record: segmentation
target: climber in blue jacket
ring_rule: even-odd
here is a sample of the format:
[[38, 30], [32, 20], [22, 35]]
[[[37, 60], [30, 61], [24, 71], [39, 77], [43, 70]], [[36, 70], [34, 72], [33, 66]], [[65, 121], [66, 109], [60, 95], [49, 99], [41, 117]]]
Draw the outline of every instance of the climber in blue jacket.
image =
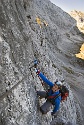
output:
[[38, 75], [44, 82], [50, 86], [50, 88], [48, 92], [44, 91], [37, 91], [37, 95], [41, 97], [42, 98], [46, 98], [46, 102], [40, 107], [40, 112], [41, 110], [42, 114], [46, 114], [50, 109], [50, 108], [53, 104], [54, 107], [53, 112], [52, 110], [51, 115], [54, 115], [59, 109], [60, 108], [61, 96], [59, 91], [60, 83], [61, 82], [57, 81], [54, 83], [53, 83], [46, 78], [39, 70], [35, 69], [35, 70]]

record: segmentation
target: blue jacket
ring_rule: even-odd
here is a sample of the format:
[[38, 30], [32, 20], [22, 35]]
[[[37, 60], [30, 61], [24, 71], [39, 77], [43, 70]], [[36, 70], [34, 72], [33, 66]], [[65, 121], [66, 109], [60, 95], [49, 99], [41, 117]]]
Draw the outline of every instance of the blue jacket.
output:
[[[58, 97], [55, 99], [53, 99], [54, 103], [53, 115], [56, 111], [58, 111], [60, 107], [61, 97], [60, 95], [59, 97]], [[50, 81], [40, 72], [38, 75], [39, 75], [42, 80], [50, 86], [50, 88], [52, 88], [54, 84]], [[59, 94], [59, 90], [53, 93], [52, 89], [50, 89], [50, 91], [48, 93], [49, 97], [50, 96], [58, 95]]]

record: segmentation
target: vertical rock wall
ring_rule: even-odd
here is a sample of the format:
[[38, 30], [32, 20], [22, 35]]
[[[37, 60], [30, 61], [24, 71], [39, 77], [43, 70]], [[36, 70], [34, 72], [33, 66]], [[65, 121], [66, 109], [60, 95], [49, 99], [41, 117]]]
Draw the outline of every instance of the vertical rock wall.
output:
[[[65, 34], [66, 30], [70, 32], [71, 30], [67, 30], [67, 26], [71, 27], [75, 21], [67, 14], [61, 10], [57, 6], [57, 8], [47, 0], [43, 2], [39, 0], [31, 0], [33, 1], [27, 0], [0, 0], [0, 82], [0, 125], [44, 125], [54, 124], [54, 120], [55, 124], [62, 123], [67, 124], [72, 121], [74, 125], [76, 124], [77, 117], [76, 112], [77, 111], [75, 103], [73, 97], [74, 99], [71, 89], [70, 91], [70, 95], [66, 103], [62, 103], [61, 106], [60, 112], [57, 118], [55, 118], [52, 122], [52, 116], [51, 118], [50, 112], [46, 115], [42, 115], [39, 110], [39, 101], [36, 94], [36, 89], [46, 89], [41, 86], [40, 81], [33, 70], [31, 71], [29, 70], [29, 66], [31, 65], [33, 60], [37, 57], [40, 61], [39, 67], [46, 76], [53, 82], [57, 79], [56, 78], [62, 79], [64, 78], [62, 69], [60, 67], [64, 66], [64, 65], [60, 58], [62, 57], [61, 52], [63, 55], [67, 52], [62, 52], [62, 48], [60, 48], [60, 43], [63, 40], [67, 39]], [[37, 16], [41, 19], [42, 23], [41, 29], [39, 25], [36, 21]], [[48, 24], [48, 26], [44, 26], [43, 20], [45, 20]], [[70, 86], [65, 82], [65, 83], [68, 87], [70, 90]], [[72, 28], [77, 36], [76, 31]], [[42, 101], [40, 101], [40, 104], [42, 104]], [[67, 22], [65, 21], [67, 18]], [[62, 33], [63, 37], [61, 35]], [[57, 120], [58, 123], [56, 123]], [[68, 60], [67, 58], [66, 61]], [[81, 114], [80, 112], [79, 115]]]

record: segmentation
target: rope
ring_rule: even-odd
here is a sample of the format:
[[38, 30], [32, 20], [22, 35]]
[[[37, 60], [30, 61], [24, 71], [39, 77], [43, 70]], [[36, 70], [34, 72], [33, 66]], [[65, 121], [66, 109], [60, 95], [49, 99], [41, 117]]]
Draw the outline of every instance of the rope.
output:
[[0, 101], [4, 99], [6, 97], [12, 93], [12, 89], [13, 91], [24, 79], [28, 76], [26, 76], [16, 84], [9, 90], [0, 96]]
[[38, 77], [41, 82], [42, 86], [44, 86], [44, 83], [42, 79], [38, 76]]
[[[0, 97], [0, 101], [1, 101], [6, 97], [12, 93], [12, 89], [13, 91], [22, 81], [23, 83], [23, 81], [27, 76], [26, 74], [22, 79], [22, 80], [21, 80], [16, 84], [9, 90], [6, 91], [8, 92], [4, 92]], [[30, 69], [30, 72], [32, 67], [28, 68]], [[32, 77], [33, 77], [32, 73], [31, 73]], [[31, 64], [33, 62], [32, 60]]]
[[[9, 90], [6, 91], [8, 92], [3, 93], [0, 97], [0, 101], [4, 99], [6, 97], [12, 93], [12, 89], [13, 91], [22, 81], [23, 83], [23, 81], [27, 76], [27, 75], [23, 77], [22, 80], [21, 80], [16, 84]], [[34, 78], [33, 74], [32, 73], [31, 69], [33, 66], [29, 68], [32, 76]], [[33, 62], [33, 61], [32, 60], [32, 62]]]
[[[24, 76], [25, 77], [21, 79], [23, 80], [21, 80], [16, 84], [9, 90], [1, 95], [0, 97], [0, 101], [4, 99], [6, 97], [12, 93], [12, 89], [13, 91], [22, 81], [23, 83], [23, 81], [27, 76], [28, 75]], [[31, 75], [33, 78], [34, 80], [34, 77], [31, 69], [35, 66], [34, 65], [29, 68], [31, 73]], [[38, 76], [41, 82], [42, 86], [44, 85], [42, 81], [39, 76]]]

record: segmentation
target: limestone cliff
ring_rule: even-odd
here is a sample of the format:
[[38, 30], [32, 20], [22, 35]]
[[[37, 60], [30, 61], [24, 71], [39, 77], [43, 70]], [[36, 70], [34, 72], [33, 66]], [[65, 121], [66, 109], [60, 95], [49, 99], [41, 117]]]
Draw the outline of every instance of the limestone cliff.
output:
[[75, 10], [74, 10], [70, 12], [70, 15], [77, 21], [77, 25], [79, 29], [80, 30], [82, 30], [80, 31], [84, 33], [84, 12], [79, 11]]
[[[84, 99], [83, 95], [84, 85], [84, 62], [81, 60], [76, 58], [75, 56], [84, 40], [84, 37], [77, 28], [75, 20], [62, 10], [58, 7], [54, 5], [48, 0], [43, 1], [41, 0], [0, 0], [0, 125], [58, 125], [62, 124], [67, 125], [83, 125], [84, 107]], [[32, 66], [32, 61], [37, 58], [40, 61], [39, 66], [40, 70], [53, 82], [58, 78], [59, 80], [65, 79], [64, 85], [65, 83], [69, 89], [70, 93], [67, 101], [62, 103], [59, 113], [57, 117], [52, 118], [51, 111], [43, 116], [39, 110], [39, 102], [41, 106], [43, 101], [37, 99], [36, 90], [42, 90], [44, 89], [41, 84], [33, 69], [31, 72], [29, 68], [31, 64]]]

